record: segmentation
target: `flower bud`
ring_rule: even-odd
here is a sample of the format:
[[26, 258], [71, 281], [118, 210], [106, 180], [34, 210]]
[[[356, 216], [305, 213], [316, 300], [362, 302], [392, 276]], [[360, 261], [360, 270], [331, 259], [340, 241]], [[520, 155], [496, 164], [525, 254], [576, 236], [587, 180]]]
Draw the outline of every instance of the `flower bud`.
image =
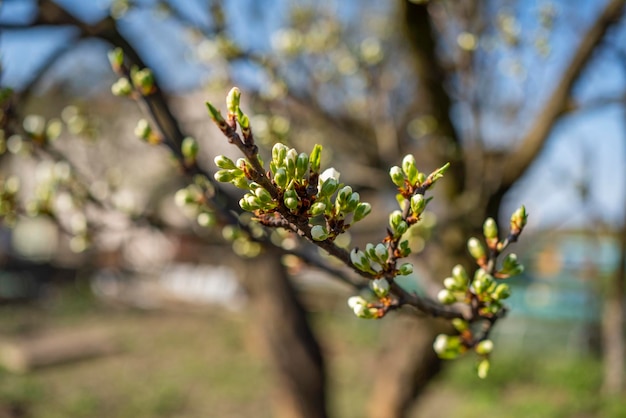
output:
[[433, 172], [427, 177], [431, 180], [431, 184], [434, 184], [438, 179], [442, 178], [444, 174], [448, 169], [450, 167], [450, 163], [448, 162], [443, 166], [439, 168]]
[[283, 201], [284, 201], [285, 206], [292, 211], [295, 211], [298, 207], [299, 202], [299, 198], [295, 190], [290, 189], [285, 192]]
[[296, 150], [292, 148], [288, 150], [286, 156], [285, 160], [286, 164], [287, 172], [290, 176], [295, 177], [296, 173], [296, 162], [298, 155]]
[[320, 225], [316, 225], [311, 228], [311, 235], [313, 240], [318, 241], [322, 241], [327, 239], [328, 237], [328, 233], [324, 227]]
[[233, 180], [234, 178], [233, 173], [232, 175], [232, 170], [222, 169], [223, 170], [218, 170], [214, 175], [215, 180], [219, 182], [229, 182]]
[[380, 243], [375, 246], [374, 251], [376, 260], [380, 261], [382, 263], [386, 263], [387, 260], [389, 255], [387, 246], [384, 244]]
[[459, 337], [455, 336], [450, 336], [443, 334], [439, 334], [436, 338], [433, 344], [433, 348], [439, 357], [443, 359], [453, 359], [457, 357], [461, 354], [461, 345]]
[[131, 75], [134, 86], [145, 96], [151, 94], [154, 90], [154, 77], [152, 71], [148, 68], [144, 68], [144, 69], [132, 72]]
[[350, 258], [353, 265], [363, 271], [366, 266], [369, 267], [369, 260], [364, 252], [361, 251], [356, 249], [353, 249], [350, 253]]
[[491, 340], [487, 339], [486, 340], [480, 341], [475, 347], [475, 352], [480, 355], [487, 355], [491, 353], [493, 349], [493, 343]]
[[149, 123], [146, 119], [140, 119], [137, 124], [134, 131], [135, 135], [139, 138], [144, 140], [148, 140], [150, 137], [152, 133], [152, 129]]
[[132, 86], [128, 79], [123, 76], [112, 85], [111, 90], [112, 94], [116, 96], [121, 97], [129, 96], [132, 92]]
[[407, 276], [413, 273], [413, 265], [410, 263], [403, 263], [398, 270], [399, 275]]
[[311, 207], [309, 211], [310, 215], [313, 216], [317, 216], [321, 215], [325, 212], [326, 208], [326, 204], [323, 202], [315, 202]]
[[309, 156], [305, 153], [300, 153], [297, 158], [296, 163], [295, 178], [298, 179], [302, 179], [306, 174], [308, 170], [309, 162]]
[[402, 212], [398, 210], [394, 210], [389, 216], [389, 224], [392, 231], [395, 232], [397, 229], [400, 223], [403, 222]]
[[[330, 196], [337, 190], [339, 185], [336, 179], [331, 177], [322, 182], [321, 185], [319, 192], [319, 196], [322, 197], [326, 197]], [[321, 181], [321, 176], [320, 179]]]
[[487, 377], [489, 372], [490, 364], [489, 360], [485, 358], [480, 361], [478, 365], [477, 373], [479, 378], [484, 379]]
[[372, 209], [370, 204], [366, 202], [359, 202], [354, 210], [353, 221], [357, 222], [361, 220], [371, 213], [371, 209]]
[[444, 279], [443, 284], [445, 288], [451, 291], [464, 291], [466, 290], [467, 282], [463, 283], [456, 280], [456, 279], [452, 277], [448, 277]]
[[485, 257], [486, 257], [485, 249], [478, 239], [474, 237], [473, 237], [468, 240], [467, 245], [468, 249], [470, 253], [474, 259], [479, 260]]
[[480, 268], [476, 273], [473, 281], [472, 282], [472, 287], [476, 293], [476, 294], [480, 294], [488, 291], [494, 282], [494, 280], [492, 276]]
[[319, 172], [321, 163], [321, 156], [322, 146], [318, 144], [316, 144], [311, 152], [310, 157], [310, 167], [311, 171], [315, 172]]
[[390, 169], [389, 174], [393, 183], [398, 187], [403, 187], [405, 183], [405, 177], [403, 173], [401, 168], [397, 166], [395, 166]]
[[227, 108], [230, 114], [237, 115], [240, 103], [241, 92], [237, 87], [233, 87], [229, 92], [226, 99]]
[[272, 197], [268, 191], [261, 187], [255, 189], [255, 194], [262, 203], [268, 203], [273, 201]]
[[344, 204], [343, 209], [345, 212], [350, 213], [354, 211], [357, 207], [360, 201], [360, 197], [359, 193], [355, 192], [352, 192], [348, 197]]
[[281, 167], [284, 166], [284, 160], [286, 156], [288, 149], [288, 147], [281, 143], [277, 143], [273, 146], [272, 151], [272, 160], [275, 162], [277, 167]]
[[464, 286], [469, 282], [469, 277], [465, 269], [462, 265], [458, 264], [459, 265], [454, 266], [452, 270], [452, 275], [456, 282]]
[[502, 300], [506, 299], [511, 296], [511, 291], [509, 285], [505, 283], [499, 283], [495, 288], [495, 289], [491, 295], [493, 299], [498, 300]]
[[486, 219], [483, 225], [483, 233], [486, 239], [488, 240], [493, 239], [497, 239], [498, 237], [498, 228], [496, 223], [494, 219], [490, 217]]
[[289, 177], [288, 177], [286, 169], [283, 167], [281, 167], [276, 170], [276, 172], [274, 176], [274, 180], [277, 186], [282, 189], [286, 188], [289, 181]]
[[437, 299], [443, 304], [447, 305], [455, 303], [457, 301], [455, 296], [454, 295], [450, 290], [447, 289], [443, 289], [439, 291], [437, 295]]
[[117, 72], [120, 70], [123, 64], [124, 60], [124, 54], [123, 49], [119, 47], [109, 51], [107, 55], [111, 66], [114, 71]]
[[181, 145], [181, 152], [186, 161], [195, 161], [197, 155], [199, 150], [199, 147], [197, 142], [194, 138], [190, 137], [185, 137]]
[[370, 287], [379, 298], [385, 297], [389, 292], [389, 290], [390, 286], [388, 281], [384, 278], [379, 278], [381, 279], [376, 279], [371, 281], [370, 283]]
[[359, 296], [353, 296], [348, 299], [348, 305], [351, 309], [355, 309], [353, 308], [358, 305], [362, 305], [366, 306], [367, 302], [363, 297]]
[[402, 170], [408, 179], [411, 184], [416, 184], [418, 172], [415, 159], [413, 155], [408, 154], [403, 158], [402, 165]]
[[228, 157], [221, 155], [219, 155], [215, 157], [214, 161], [216, 165], [220, 168], [225, 169], [235, 169], [237, 168], [232, 160], [231, 161]]
[[455, 329], [460, 332], [463, 332], [469, 329], [469, 323], [463, 319], [459, 318], [455, 318], [450, 321]]
[[416, 194], [411, 197], [410, 203], [412, 212], [416, 215], [420, 215], [424, 210], [426, 206], [426, 200], [422, 194]]

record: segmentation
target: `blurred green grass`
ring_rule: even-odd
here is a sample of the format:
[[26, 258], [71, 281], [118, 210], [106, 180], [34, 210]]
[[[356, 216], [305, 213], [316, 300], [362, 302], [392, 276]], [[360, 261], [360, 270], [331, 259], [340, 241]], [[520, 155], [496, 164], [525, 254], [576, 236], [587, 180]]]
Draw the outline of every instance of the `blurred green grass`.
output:
[[[11, 336], [41, 331], [77, 327], [105, 327], [113, 330], [124, 348], [119, 354], [37, 370], [25, 375], [15, 375], [0, 370], [0, 417], [72, 418], [87, 417], [147, 418], [152, 417], [271, 417], [272, 374], [259, 347], [259, 336], [249, 323], [247, 312], [169, 313], [107, 308], [92, 300], [82, 288], [71, 287], [60, 292], [44, 305], [0, 308], [0, 336]], [[626, 404], [622, 398], [603, 398], [598, 395], [601, 382], [601, 365], [598, 359], [574, 355], [563, 355], [557, 350], [512, 351], [495, 353], [489, 378], [483, 381], [475, 376], [472, 356], [451, 363], [428, 389], [421, 402], [412, 412], [412, 416], [433, 418], [444, 417], [468, 418], [489, 416], [524, 417], [605, 417], [609, 418], [626, 417]], [[376, 368], [376, 352], [384, 321], [360, 321], [348, 313], [316, 313], [312, 317], [326, 355], [329, 371], [329, 391], [332, 416], [343, 418], [365, 417], [370, 389], [377, 373], [385, 372]]]

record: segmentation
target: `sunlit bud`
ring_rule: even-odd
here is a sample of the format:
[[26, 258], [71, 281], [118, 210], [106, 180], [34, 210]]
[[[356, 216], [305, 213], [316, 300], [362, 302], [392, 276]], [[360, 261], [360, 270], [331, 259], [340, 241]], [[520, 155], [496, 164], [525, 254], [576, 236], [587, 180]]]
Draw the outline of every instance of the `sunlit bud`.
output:
[[203, 212], [199, 214], [198, 213], [197, 220], [198, 224], [203, 227], [209, 227], [215, 224], [215, 216], [212, 214], [207, 212]]
[[436, 338], [433, 344], [433, 348], [439, 357], [443, 359], [453, 359], [457, 357], [461, 354], [461, 346], [459, 337], [455, 336], [450, 336], [443, 334], [439, 334]]
[[[324, 197], [331, 196], [337, 189], [339, 185], [336, 179], [332, 177], [330, 177], [321, 183], [321, 187], [319, 191], [319, 195], [320, 197]], [[320, 176], [320, 180], [321, 182], [321, 178]]]
[[519, 233], [523, 229], [527, 222], [527, 215], [525, 207], [523, 205], [515, 211], [511, 217], [510, 225], [512, 233]]
[[363, 251], [357, 250], [355, 247], [350, 253], [350, 257], [352, 264], [358, 267], [360, 265], [365, 266], [363, 265], [369, 264], [369, 261], [366, 255]]
[[477, 374], [479, 378], [484, 379], [488, 376], [490, 365], [490, 364], [489, 360], [485, 358], [480, 361], [478, 365]]
[[437, 298], [442, 304], [446, 304], [446, 305], [455, 303], [457, 300], [453, 293], [449, 290], [447, 289], [443, 289], [438, 292], [437, 297]]
[[503, 267], [505, 270], [509, 270], [514, 268], [519, 264], [517, 256], [515, 253], [510, 253], [504, 258], [503, 263]]
[[388, 281], [384, 278], [379, 278], [381, 279], [375, 279], [370, 282], [370, 286], [371, 288], [378, 297], [385, 297], [389, 292], [389, 290], [390, 286]]
[[425, 174], [420, 172], [417, 176], [417, 184], [422, 184], [426, 180], [426, 176]]
[[471, 254], [474, 259], [479, 260], [485, 257], [486, 255], [484, 247], [478, 239], [474, 237], [473, 237], [468, 240], [467, 245], [469, 253]]
[[258, 209], [262, 206], [262, 202], [260, 200], [256, 195], [249, 193], [248, 193], [244, 195], [244, 199], [250, 207], [255, 208], [253, 209]]
[[405, 177], [403, 173], [401, 168], [397, 166], [394, 166], [390, 169], [389, 174], [391, 179], [394, 184], [398, 187], [403, 187], [405, 183]]
[[460, 284], [467, 284], [469, 280], [469, 277], [465, 269], [462, 265], [458, 264], [453, 267], [452, 271], [452, 275], [456, 281]]
[[363, 297], [359, 296], [353, 296], [348, 299], [348, 306], [353, 310], [356, 306], [361, 305], [366, 306], [367, 302]]
[[120, 70], [123, 64], [124, 58], [124, 54], [123, 49], [119, 47], [109, 51], [107, 55], [111, 66], [113, 70], [117, 72], [118, 71]]
[[404, 276], [409, 275], [413, 273], [413, 265], [410, 263], [403, 263], [398, 270], [399, 275], [403, 275]]
[[214, 175], [215, 180], [219, 182], [228, 182], [233, 181], [234, 177], [232, 170], [222, 169], [223, 170], [218, 170]]
[[239, 204], [241, 208], [245, 211], [253, 212], [255, 210], [259, 208], [251, 206], [245, 198], [241, 198], [239, 201]]
[[496, 287], [492, 295], [493, 298], [497, 300], [501, 300], [506, 299], [511, 296], [511, 291], [509, 285], [505, 283], [501, 283], [496, 286]]
[[417, 176], [418, 172], [415, 159], [413, 155], [408, 154], [403, 158], [402, 165], [402, 169], [407, 178], [408, 178], [409, 182], [413, 184], [417, 180]]
[[368, 309], [366, 305], [357, 304], [353, 309], [354, 314], [358, 317], [360, 318], [367, 319], [371, 319], [375, 317], [375, 309], [370, 309], [369, 307]]
[[215, 157], [214, 161], [216, 165], [220, 168], [225, 169], [235, 169], [237, 168], [232, 160], [227, 157], [222, 155], [219, 155]]
[[288, 149], [288, 147], [281, 143], [275, 143], [272, 149], [272, 160], [277, 163], [277, 167], [280, 167], [284, 165], [284, 160], [286, 156]]
[[241, 92], [237, 87], [233, 87], [229, 92], [226, 99], [227, 108], [229, 113], [237, 116], [240, 103]]
[[[236, 176], [229, 182], [232, 184], [236, 187], [242, 189], [246, 190], [249, 189], [249, 185], [248, 181], [243, 174], [242, 172], [241, 176]], [[238, 170], [231, 170], [231, 172], [240, 172], [242, 171]]]
[[308, 171], [309, 163], [309, 156], [305, 153], [300, 153], [297, 158], [296, 162], [295, 177], [296, 179], [300, 179], [304, 178], [304, 177]]
[[272, 201], [273, 200], [269, 192], [263, 188], [259, 186], [254, 192], [255, 194], [262, 203], [268, 203]]
[[392, 230], [395, 231], [398, 227], [399, 224], [403, 221], [402, 212], [398, 210], [394, 210], [390, 215], [389, 218], [389, 224]]
[[365, 252], [368, 254], [371, 259], [375, 259], [377, 258], [376, 256], [375, 245], [371, 243], [367, 243], [365, 248]]
[[490, 217], [486, 219], [483, 225], [483, 233], [486, 239], [497, 239], [498, 237], [498, 228], [496, 223], [494, 219]]
[[144, 68], [144, 69], [132, 72], [132, 75], [131, 75], [134, 86], [144, 95], [148, 95], [153, 92], [154, 88], [154, 77], [152, 71], [148, 68]]
[[509, 276], [515, 276], [520, 274], [524, 272], [524, 267], [522, 264], [518, 264], [516, 267], [508, 271]]
[[238, 108], [237, 116], [237, 120], [242, 129], [249, 129], [250, 125], [249, 117]]
[[480, 355], [487, 355], [491, 353], [493, 349], [493, 345], [494, 346], [492, 341], [488, 339], [487, 339], [478, 343], [475, 347], [475, 352]]
[[221, 125], [225, 123], [225, 121], [221, 114], [221, 112], [213, 106], [210, 102], [205, 102], [206, 106], [210, 116], [213, 121], [219, 125]]
[[274, 176], [274, 180], [276, 184], [279, 188], [284, 189], [287, 185], [289, 180], [286, 169], [283, 167], [281, 167], [276, 170], [276, 172]]
[[408, 240], [404, 240], [400, 242], [399, 248], [401, 257], [407, 257], [411, 252], [410, 246]]
[[352, 193], [352, 188], [349, 186], [343, 186], [338, 192], [337, 196], [337, 200], [341, 205], [345, 204], [351, 195]]
[[466, 288], [466, 283], [461, 283], [454, 278], [452, 277], [448, 277], [443, 280], [443, 284], [446, 289], [453, 291], [464, 291]]
[[292, 211], [295, 211], [298, 207], [299, 202], [299, 198], [295, 190], [290, 189], [285, 192], [283, 201], [284, 201], [285, 206]]
[[326, 209], [326, 204], [323, 202], [315, 202], [311, 207], [309, 213], [310, 211], [311, 216], [318, 216], [323, 214]]
[[181, 147], [181, 151], [185, 159], [191, 161], [195, 161], [197, 155], [199, 150], [199, 147], [197, 142], [194, 138], [190, 137], [186, 137], [182, 142]]
[[286, 164], [287, 172], [290, 176], [294, 177], [295, 176], [296, 168], [296, 162], [298, 155], [296, 150], [292, 148], [287, 152], [285, 160]]
[[321, 156], [322, 146], [318, 144], [316, 144], [311, 152], [310, 157], [310, 169], [314, 172], [319, 172], [321, 164]]
[[417, 194], [412, 196], [410, 201], [411, 207], [412, 212], [417, 215], [420, 215], [424, 210], [426, 206], [426, 200], [422, 194]]
[[328, 238], [328, 233], [324, 227], [320, 225], [316, 225], [311, 228], [311, 235], [313, 240], [318, 241], [322, 241]]
[[349, 213], [354, 211], [357, 207], [360, 201], [360, 197], [359, 193], [355, 192], [353, 192], [348, 196], [347, 200], [344, 205], [344, 210]]
[[455, 318], [450, 321], [455, 329], [460, 332], [463, 332], [469, 329], [469, 325], [468, 322], [463, 319], [459, 318]]
[[357, 222], [364, 218], [368, 215], [370, 214], [372, 209], [370, 204], [366, 202], [359, 202], [354, 210], [353, 221]]
[[152, 129], [149, 123], [146, 119], [140, 119], [137, 124], [135, 128], [134, 132], [137, 137], [142, 139], [144, 140], [148, 140], [152, 132]]
[[121, 77], [112, 85], [111, 90], [112, 94], [116, 96], [122, 97], [129, 96], [132, 92], [133, 88], [129, 80], [125, 77]]
[[493, 277], [485, 272], [480, 268], [475, 275], [475, 277], [472, 283], [472, 287], [477, 294], [480, 294], [486, 292], [493, 285], [494, 281]]
[[384, 263], [387, 261], [388, 257], [388, 250], [385, 244], [380, 243], [375, 246], [374, 250], [376, 257], [376, 259]]

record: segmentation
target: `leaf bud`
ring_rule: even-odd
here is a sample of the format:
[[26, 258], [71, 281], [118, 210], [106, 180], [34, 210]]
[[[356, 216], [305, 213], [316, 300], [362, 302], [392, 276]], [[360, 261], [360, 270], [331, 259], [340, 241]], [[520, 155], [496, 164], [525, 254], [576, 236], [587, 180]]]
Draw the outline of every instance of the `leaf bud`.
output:
[[116, 72], [120, 71], [124, 61], [124, 53], [122, 49], [118, 47], [114, 49], [107, 52], [107, 56], [109, 60], [112, 69]]
[[474, 237], [473, 237], [468, 240], [467, 245], [468, 250], [471, 255], [474, 259], [479, 260], [483, 259], [486, 255], [484, 247], [478, 239]]
[[371, 213], [372, 208], [370, 204], [366, 202], [359, 202], [354, 210], [353, 221], [357, 222], [361, 220]]
[[322, 146], [316, 143], [310, 155], [310, 167], [311, 171], [315, 172], [319, 172], [321, 164], [321, 156]]
[[237, 111], [237, 120], [242, 129], [248, 129], [250, 128], [250, 124], [249, 117], [238, 108]]
[[328, 237], [328, 233], [325, 228], [321, 225], [316, 225], [311, 228], [311, 236], [313, 240], [318, 241], [323, 241], [327, 239]]
[[485, 221], [483, 225], [483, 233], [485, 237], [487, 240], [496, 239], [498, 238], [498, 228], [496, 222], [493, 218], [489, 217]]
[[394, 166], [390, 169], [389, 174], [391, 179], [394, 184], [398, 187], [403, 187], [405, 183], [405, 177], [403, 173], [401, 168], [397, 166]]
[[205, 102], [208, 111], [211, 118], [215, 123], [219, 125], [223, 125], [225, 122], [224, 118], [222, 116], [220, 111], [216, 108], [209, 102]]
[[519, 234], [526, 224], [527, 222], [527, 216], [526, 209], [524, 205], [523, 205], [513, 213], [511, 217], [510, 224], [511, 232], [515, 234]]
[[370, 287], [379, 298], [386, 297], [389, 292], [390, 286], [388, 281], [384, 278], [379, 278], [381, 279], [376, 279], [371, 281], [370, 283]]
[[505, 283], [499, 283], [495, 288], [495, 289], [491, 295], [493, 299], [498, 300], [502, 300], [506, 299], [511, 296], [511, 291], [509, 285]]
[[227, 109], [230, 114], [237, 115], [238, 113], [240, 102], [241, 92], [237, 87], [233, 87], [229, 92], [226, 99]]

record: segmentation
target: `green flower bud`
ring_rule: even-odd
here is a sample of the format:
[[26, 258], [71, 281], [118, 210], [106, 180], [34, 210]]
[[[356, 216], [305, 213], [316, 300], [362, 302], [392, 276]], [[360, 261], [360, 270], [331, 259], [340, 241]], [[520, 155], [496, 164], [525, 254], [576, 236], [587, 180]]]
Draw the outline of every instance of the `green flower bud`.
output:
[[417, 176], [417, 184], [422, 184], [426, 180], [426, 176], [425, 174], [420, 172]]
[[408, 179], [411, 184], [416, 184], [418, 172], [415, 159], [413, 155], [407, 154], [404, 158], [402, 162], [402, 169], [404, 173]]
[[125, 77], [121, 77], [112, 85], [111, 90], [112, 94], [119, 97], [124, 97], [129, 96], [132, 92], [133, 88], [129, 80]]
[[443, 359], [453, 359], [457, 357], [461, 354], [461, 343], [459, 337], [455, 336], [450, 336], [443, 334], [439, 334], [436, 338], [433, 344], [433, 348], [439, 357]]
[[365, 249], [365, 251], [371, 259], [375, 259], [377, 258], [374, 244], [370, 243], [367, 243]]
[[273, 146], [272, 151], [272, 160], [275, 162], [277, 167], [281, 167], [284, 166], [284, 160], [286, 156], [288, 149], [288, 147], [281, 143], [277, 143]]
[[469, 277], [465, 269], [462, 265], [458, 264], [458, 265], [454, 266], [452, 270], [452, 275], [456, 281], [460, 284], [465, 285], [469, 282]]
[[300, 153], [297, 158], [296, 163], [295, 178], [298, 179], [303, 179], [306, 174], [308, 170], [309, 164], [309, 156], [305, 153]]
[[379, 278], [381, 279], [376, 279], [371, 281], [370, 283], [370, 287], [379, 298], [386, 297], [389, 292], [390, 286], [388, 281], [384, 278]]
[[146, 119], [140, 119], [137, 124], [134, 131], [135, 135], [139, 138], [144, 140], [148, 140], [150, 137], [152, 133], [152, 129], [149, 123]]
[[216, 165], [220, 168], [225, 169], [235, 169], [237, 168], [232, 160], [231, 161], [228, 157], [221, 155], [219, 155], [215, 157], [214, 161]]
[[286, 169], [283, 167], [281, 167], [276, 170], [276, 172], [274, 176], [274, 180], [277, 186], [282, 189], [286, 188], [289, 181], [289, 177], [288, 177]]
[[335, 178], [331, 177], [322, 182], [321, 185], [319, 193], [318, 193], [320, 197], [326, 197], [330, 196], [337, 190], [339, 185], [338, 181]]
[[313, 216], [317, 216], [321, 215], [325, 212], [326, 208], [326, 204], [323, 202], [315, 202], [311, 207], [309, 211], [310, 215]]
[[299, 202], [299, 198], [297, 194], [294, 189], [290, 189], [286, 191], [285, 191], [283, 200], [286, 207], [292, 211], [294, 211], [298, 208]]
[[355, 306], [360, 305], [366, 306], [367, 302], [363, 297], [359, 296], [353, 296], [348, 299], [348, 306], [353, 310]]
[[323, 241], [327, 239], [328, 237], [328, 233], [324, 227], [320, 225], [316, 225], [311, 228], [311, 235], [313, 240], [318, 241]]
[[480, 355], [487, 355], [491, 353], [493, 349], [493, 343], [491, 340], [487, 339], [486, 340], [480, 341], [475, 347], [475, 352]]
[[256, 188], [254, 192], [255, 194], [261, 202], [265, 204], [273, 201], [272, 197], [268, 191], [261, 187], [257, 188]]
[[497, 239], [498, 237], [498, 228], [496, 223], [494, 219], [490, 217], [486, 219], [483, 225], [483, 233], [486, 239], [488, 240], [493, 239]]
[[197, 142], [194, 138], [190, 137], [186, 137], [182, 142], [181, 146], [181, 150], [183, 157], [187, 160], [191, 161], [195, 161], [197, 155], [199, 150], [199, 147]]
[[405, 183], [405, 177], [403, 173], [401, 168], [397, 166], [395, 166], [390, 169], [389, 174], [393, 183], [398, 187], [403, 187]]
[[416, 215], [420, 215], [424, 210], [426, 206], [426, 200], [422, 194], [416, 194], [411, 197], [410, 203], [412, 212]]
[[344, 187], [340, 189], [337, 195], [337, 203], [338, 201], [342, 207], [347, 201], [351, 195], [352, 193], [352, 188], [349, 186], [344, 186]]
[[474, 259], [479, 260], [485, 257], [486, 257], [485, 249], [481, 243], [477, 238], [473, 237], [468, 240], [467, 245], [469, 251], [471, 255]]
[[227, 108], [230, 114], [237, 115], [240, 103], [241, 92], [237, 87], [233, 87], [229, 92], [226, 99]]
[[245, 200], [249, 207], [253, 208], [255, 210], [260, 209], [263, 205], [259, 198], [256, 195], [248, 193], [244, 195], [243, 199]]
[[407, 257], [411, 252], [410, 246], [408, 240], [404, 240], [400, 242], [399, 248], [401, 257]]
[[502, 300], [506, 299], [511, 296], [511, 291], [509, 285], [505, 283], [499, 283], [495, 288], [495, 289], [491, 295], [493, 299], [498, 300]]
[[123, 49], [119, 47], [109, 51], [107, 55], [111, 66], [114, 71], [117, 72], [120, 70], [123, 64], [124, 60], [124, 54]]
[[523, 229], [527, 222], [527, 218], [528, 216], [526, 212], [525, 206], [522, 206], [515, 211], [511, 217], [510, 224], [512, 234], [513, 233], [519, 233]]
[[437, 295], [437, 299], [443, 304], [447, 305], [455, 303], [457, 300], [454, 294], [448, 289], [443, 289], [439, 291]]
[[208, 111], [211, 118], [215, 123], [219, 125], [223, 125], [225, 122], [224, 118], [222, 117], [221, 112], [217, 109], [209, 102], [205, 102]]
[[465, 291], [467, 287], [467, 282], [464, 283], [459, 281], [452, 277], [448, 277], [444, 279], [443, 284], [445, 288], [451, 291]]
[[400, 223], [403, 222], [402, 212], [398, 210], [394, 210], [389, 216], [389, 224], [391, 228], [391, 230], [395, 232], [397, 229]]
[[459, 318], [455, 318], [450, 321], [455, 329], [460, 332], [463, 332], [469, 329], [469, 325], [468, 322], [463, 319]]
[[321, 156], [322, 146], [318, 144], [316, 144], [313, 149], [310, 155], [310, 167], [311, 171], [315, 172], [319, 172], [321, 163]]
[[370, 204], [366, 202], [359, 202], [354, 210], [353, 221], [357, 222], [361, 220], [371, 213], [372, 208]]
[[152, 93], [155, 87], [154, 82], [154, 77], [152, 71], [148, 68], [144, 68], [144, 69], [132, 72], [131, 75], [134, 86], [144, 95], [148, 95]]
[[403, 263], [398, 270], [399, 275], [405, 276], [409, 275], [413, 273], [413, 265], [410, 263]]
[[256, 208], [249, 204], [247, 200], [245, 198], [241, 198], [239, 201], [239, 204], [241, 208], [245, 211], [252, 212], [257, 209], [259, 208], [257, 206]]
[[222, 169], [223, 170], [218, 170], [214, 175], [215, 180], [219, 182], [229, 182], [233, 180], [235, 176], [234, 177], [233, 172], [232, 170]]
[[365, 271], [369, 270], [369, 260], [364, 252], [354, 249], [350, 253], [350, 257], [352, 264], [360, 270]]
[[493, 285], [494, 281], [493, 277], [485, 272], [480, 268], [475, 275], [475, 277], [472, 283], [472, 287], [477, 294], [481, 294], [489, 290], [489, 288]]
[[206, 212], [201, 212], [197, 217], [197, 223], [201, 226], [206, 228], [207, 227], [213, 226], [215, 223], [215, 217], [213, 214]]
[[359, 193], [355, 192], [354, 192], [349, 195], [349, 196], [345, 202], [343, 209], [345, 212], [350, 213], [354, 211], [357, 207], [360, 202], [360, 197]]
[[477, 372], [479, 378], [484, 379], [488, 376], [490, 365], [490, 364], [489, 360], [485, 358], [480, 361], [478, 365]]
[[516, 268], [519, 264], [517, 256], [515, 253], [510, 253], [504, 258], [503, 263], [503, 269], [508, 271], [509, 270]]
[[388, 249], [386, 245], [381, 243], [378, 243], [374, 248], [375, 258], [383, 264], [386, 263], [389, 255]]

